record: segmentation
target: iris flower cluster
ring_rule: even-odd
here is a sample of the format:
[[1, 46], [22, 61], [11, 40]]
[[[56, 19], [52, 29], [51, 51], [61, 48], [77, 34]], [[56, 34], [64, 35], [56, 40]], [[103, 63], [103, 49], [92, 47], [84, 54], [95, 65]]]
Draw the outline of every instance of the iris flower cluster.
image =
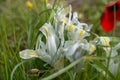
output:
[[[69, 7], [63, 8], [57, 8], [57, 10], [54, 15], [54, 20], [52, 25], [49, 21], [49, 23], [46, 23], [39, 29], [42, 34], [39, 34], [38, 39], [36, 44], [36, 48], [33, 50], [28, 49], [21, 51], [20, 52], [20, 56], [22, 59], [39, 58], [48, 64], [52, 66], [56, 69], [60, 69], [64, 67], [64, 63], [66, 58], [71, 63], [73, 62], [79, 58], [86, 55], [94, 55], [93, 53], [97, 54], [96, 53], [96, 48], [98, 44], [102, 44], [104, 46], [103, 49], [104, 50], [105, 50], [107, 56], [111, 52], [111, 57], [113, 57], [117, 55], [118, 54], [117, 51], [120, 47], [120, 44], [117, 45], [111, 49], [110, 44], [109, 45], [110, 39], [107, 37], [94, 37], [96, 38], [92, 40], [88, 40], [88, 38], [86, 38], [91, 36], [90, 30], [91, 31], [92, 26], [88, 26], [86, 23], [82, 23], [78, 20], [78, 16], [77, 12], [72, 12], [72, 8], [70, 5]], [[115, 66], [119, 65], [115, 63], [114, 62], [112, 59], [110, 62], [110, 65]], [[43, 38], [45, 38], [44, 42], [43, 39]], [[110, 51], [112, 50], [112, 52]]]

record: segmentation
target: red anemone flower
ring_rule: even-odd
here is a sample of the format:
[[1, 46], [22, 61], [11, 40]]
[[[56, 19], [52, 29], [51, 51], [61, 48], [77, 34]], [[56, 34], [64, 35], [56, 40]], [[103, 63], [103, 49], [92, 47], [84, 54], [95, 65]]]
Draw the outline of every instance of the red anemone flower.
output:
[[111, 1], [106, 7], [105, 5], [105, 10], [100, 19], [100, 23], [103, 30], [107, 32], [113, 29], [115, 20], [120, 21], [120, 0], [115, 2]]

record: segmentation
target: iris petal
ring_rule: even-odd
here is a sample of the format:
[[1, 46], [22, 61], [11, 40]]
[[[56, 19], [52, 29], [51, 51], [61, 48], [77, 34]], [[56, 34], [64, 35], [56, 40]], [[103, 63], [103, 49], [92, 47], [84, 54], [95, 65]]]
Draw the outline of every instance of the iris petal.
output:
[[27, 50], [24, 50], [19, 53], [21, 58], [24, 59], [30, 59], [31, 58], [38, 57], [38, 54], [33, 50], [25, 49]]

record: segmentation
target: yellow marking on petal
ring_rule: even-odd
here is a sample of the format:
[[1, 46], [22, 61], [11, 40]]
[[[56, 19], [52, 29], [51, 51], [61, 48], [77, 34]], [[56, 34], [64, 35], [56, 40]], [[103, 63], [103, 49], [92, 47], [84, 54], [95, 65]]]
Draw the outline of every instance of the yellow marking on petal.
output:
[[[105, 46], [110, 46], [109, 45], [109, 43], [105, 37], [103, 37], [103, 38], [105, 45]], [[105, 48], [107, 52], [108, 50], [108, 48], [106, 47], [107, 48]]]
[[31, 1], [27, 1], [26, 3], [27, 7], [32, 8], [33, 6], [32, 2]]
[[82, 35], [85, 33], [85, 30], [81, 29], [80, 28], [79, 34]]
[[61, 18], [60, 21], [62, 21], [64, 23], [68, 22], [67, 21], [65, 18]]
[[43, 29], [45, 32], [47, 37], [48, 35], [48, 30], [44, 25]]
[[75, 25], [71, 24], [68, 26], [68, 31], [70, 32], [74, 26]]
[[95, 48], [93, 45], [90, 45], [89, 47], [92, 52], [94, 52]]
[[32, 52], [27, 52], [27, 55], [34, 57], [38, 57], [38, 55], [36, 53]]
[[103, 37], [104, 43], [105, 41], [105, 46], [109, 46], [109, 43], [105, 37]]

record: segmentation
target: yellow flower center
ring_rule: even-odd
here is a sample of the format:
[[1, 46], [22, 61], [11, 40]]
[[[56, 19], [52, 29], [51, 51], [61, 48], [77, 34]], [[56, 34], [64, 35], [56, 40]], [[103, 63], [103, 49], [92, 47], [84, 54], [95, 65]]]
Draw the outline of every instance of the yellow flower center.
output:
[[74, 26], [75, 25], [71, 24], [68, 26], [68, 31], [70, 32]]
[[48, 30], [44, 25], [43, 29], [45, 32], [47, 37], [48, 35]]
[[38, 57], [38, 55], [36, 53], [32, 52], [28, 52], [27, 55], [34, 57]]
[[27, 0], [26, 5], [30, 8], [34, 7], [33, 6], [32, 2], [28, 1]]
[[79, 34], [82, 35], [85, 33], [85, 30], [81, 29], [80, 28]]

